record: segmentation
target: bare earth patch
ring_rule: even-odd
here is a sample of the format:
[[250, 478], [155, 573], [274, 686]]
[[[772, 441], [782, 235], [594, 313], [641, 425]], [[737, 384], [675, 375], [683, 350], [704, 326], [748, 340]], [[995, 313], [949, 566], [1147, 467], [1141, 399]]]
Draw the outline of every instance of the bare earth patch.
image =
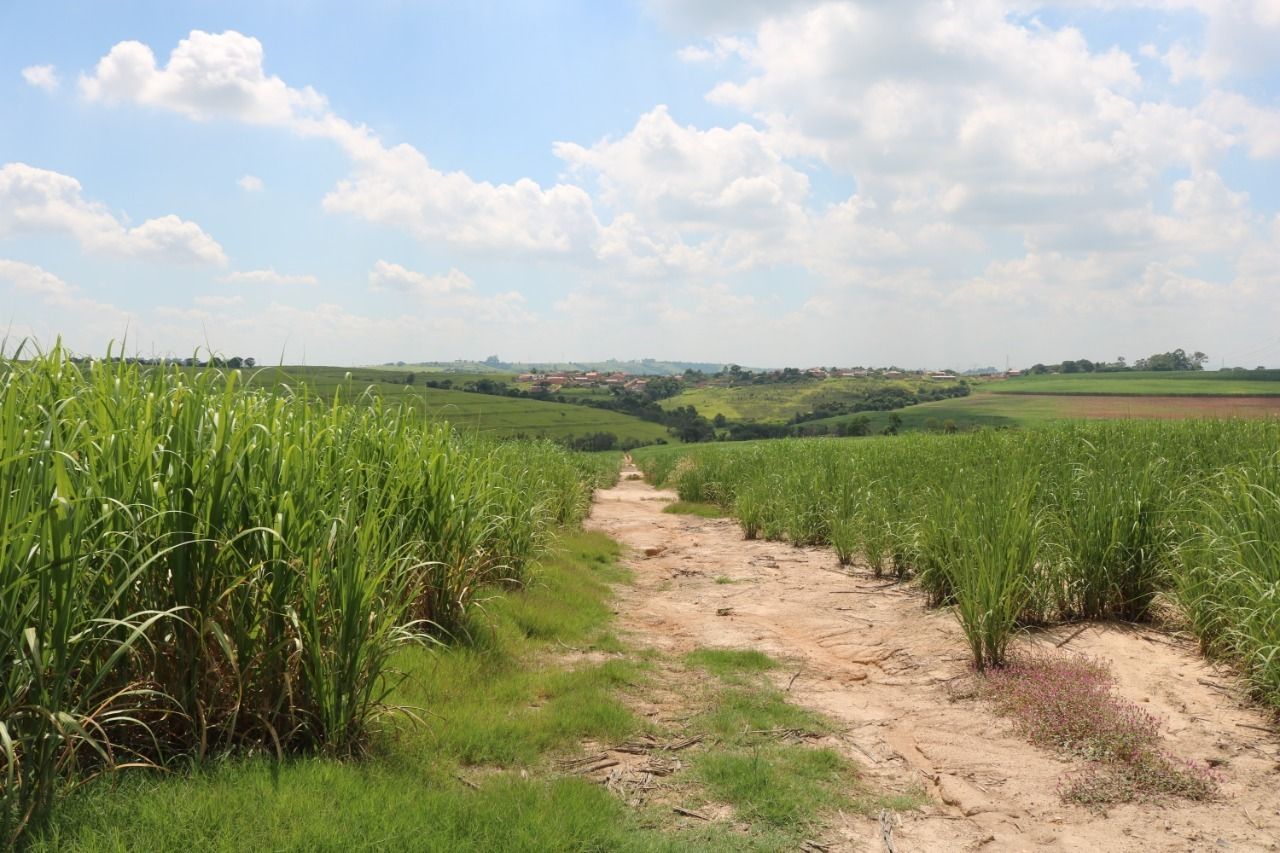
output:
[[[983, 701], [958, 697], [956, 686], [969, 676], [965, 642], [951, 614], [925, 609], [923, 597], [912, 589], [841, 568], [831, 550], [743, 540], [735, 521], [665, 514], [661, 508], [676, 495], [657, 490], [627, 474], [615, 488], [600, 492], [588, 524], [629, 546], [635, 585], [618, 589], [618, 627], [635, 643], [679, 656], [700, 647], [755, 648], [787, 663], [770, 675], [793, 702], [825, 714], [846, 727], [832, 744], [865, 768], [867, 782], [895, 792], [926, 786], [931, 805], [893, 818], [897, 851], [1085, 849], [1091, 851], [1280, 850], [1280, 739], [1264, 714], [1242, 701], [1229, 678], [1200, 659], [1194, 648], [1152, 630], [1119, 626], [1064, 627], [1039, 634], [1031, 642], [1052, 645], [1066, 640], [1070, 649], [1111, 663], [1117, 692], [1160, 719], [1164, 744], [1173, 755], [1213, 766], [1221, 779], [1220, 795], [1205, 803], [1178, 799], [1114, 806], [1103, 814], [1062, 802], [1058, 787], [1064, 773], [1081, 766], [1030, 744]], [[853, 817], [830, 830], [832, 850], [884, 850], [879, 821]]]
[[1190, 396], [1127, 396], [1105, 395], [1074, 395], [1069, 397], [1059, 397], [1065, 417], [1100, 419], [1150, 418], [1164, 419], [1250, 417], [1280, 417], [1280, 397], [1272, 396], [1243, 397], [1237, 396], [1196, 397]]

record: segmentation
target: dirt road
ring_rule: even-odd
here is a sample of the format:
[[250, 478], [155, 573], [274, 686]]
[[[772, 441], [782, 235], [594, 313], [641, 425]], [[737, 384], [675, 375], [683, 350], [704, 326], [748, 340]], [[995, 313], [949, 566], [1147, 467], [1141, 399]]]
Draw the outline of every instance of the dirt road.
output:
[[[1056, 793], [1059, 779], [1074, 766], [1026, 743], [980, 701], [955, 695], [968, 670], [965, 642], [951, 614], [925, 609], [922, 596], [910, 588], [842, 569], [830, 550], [744, 540], [734, 521], [661, 513], [674, 494], [652, 489], [629, 470], [616, 488], [600, 492], [588, 525], [626, 544], [637, 582], [619, 592], [620, 627], [636, 643], [678, 653], [704, 646], [760, 649], [789, 664], [776, 678], [793, 701], [824, 713], [846, 726], [840, 745], [876, 785], [899, 790], [923, 784], [932, 802], [922, 813], [900, 814], [895, 832], [898, 851], [1008, 850], [1177, 851], [1280, 849], [1280, 742], [1264, 715], [1241, 700], [1228, 676], [1208, 665], [1190, 648], [1154, 631], [1120, 626], [1092, 626], [1069, 641], [1068, 648], [1111, 660], [1123, 694], [1163, 719], [1167, 747], [1180, 758], [1212, 762], [1224, 776], [1219, 800], [1116, 806], [1103, 815], [1063, 804]], [[884, 850], [876, 822], [851, 818], [829, 830], [838, 847], [851, 850]], [[1025, 642], [1060, 642], [1075, 631], [1064, 627]]]

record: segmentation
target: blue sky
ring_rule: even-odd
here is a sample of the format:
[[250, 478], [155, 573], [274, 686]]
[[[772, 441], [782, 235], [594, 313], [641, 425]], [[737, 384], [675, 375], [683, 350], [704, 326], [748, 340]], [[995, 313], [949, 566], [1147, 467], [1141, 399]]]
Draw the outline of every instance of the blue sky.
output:
[[128, 333], [131, 350], [185, 354], [198, 345], [265, 359], [340, 364], [500, 355], [510, 359], [665, 357], [764, 364], [886, 364], [950, 367], [1138, 355], [1179, 346], [1208, 351], [1216, 363], [1280, 363], [1280, 53], [1280, 0], [948, 4], [739, 0], [597, 2], [366, 2], [356, 14], [348, 4], [295, 1], [245, 3], [0, 4], [0, 319], [11, 339], [29, 336], [93, 353]]

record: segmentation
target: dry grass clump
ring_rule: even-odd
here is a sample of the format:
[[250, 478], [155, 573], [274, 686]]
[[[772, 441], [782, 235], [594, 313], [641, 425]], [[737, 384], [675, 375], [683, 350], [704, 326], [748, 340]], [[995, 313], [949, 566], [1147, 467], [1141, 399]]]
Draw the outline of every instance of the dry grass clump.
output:
[[1064, 801], [1094, 807], [1172, 795], [1200, 801], [1214, 796], [1219, 785], [1215, 774], [1204, 765], [1181, 761], [1161, 748], [1160, 720], [1134, 703], [1116, 695], [1112, 673], [1106, 662], [1080, 655], [1044, 652], [1019, 654], [1005, 667], [989, 671], [980, 681], [979, 695], [991, 702], [1002, 715], [1009, 716], [1032, 743], [1087, 760], [1088, 766], [1063, 778], [1059, 788]]

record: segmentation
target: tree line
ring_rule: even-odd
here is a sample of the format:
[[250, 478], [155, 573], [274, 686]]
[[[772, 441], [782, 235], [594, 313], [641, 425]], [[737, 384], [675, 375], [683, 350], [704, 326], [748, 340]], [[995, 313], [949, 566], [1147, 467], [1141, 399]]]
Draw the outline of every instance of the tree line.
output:
[[1030, 374], [1062, 373], [1067, 374], [1077, 373], [1143, 371], [1201, 371], [1209, 359], [1204, 352], [1196, 351], [1189, 355], [1181, 347], [1170, 352], [1156, 353], [1128, 364], [1125, 357], [1121, 356], [1114, 361], [1094, 361], [1089, 359], [1067, 360], [1056, 365], [1036, 364], [1029, 369]]

